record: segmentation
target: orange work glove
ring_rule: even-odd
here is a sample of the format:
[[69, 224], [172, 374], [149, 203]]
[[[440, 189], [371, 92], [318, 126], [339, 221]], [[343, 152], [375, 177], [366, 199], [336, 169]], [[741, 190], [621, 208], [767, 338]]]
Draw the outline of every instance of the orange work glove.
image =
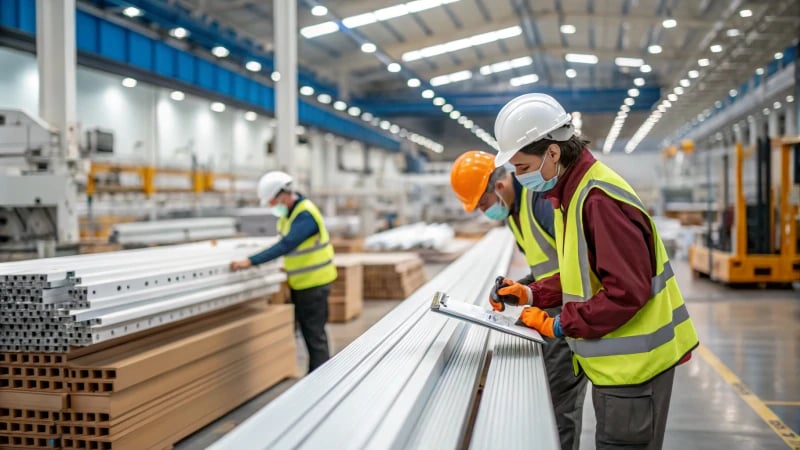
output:
[[532, 298], [532, 293], [529, 287], [498, 275], [495, 281], [495, 283], [490, 295], [489, 301], [495, 311], [503, 311], [505, 308], [505, 304], [519, 306], [529, 304]]
[[560, 317], [552, 318], [543, 310], [537, 307], [527, 307], [521, 312], [520, 319], [525, 325], [538, 331], [542, 335], [550, 338], [563, 336], [560, 325]]

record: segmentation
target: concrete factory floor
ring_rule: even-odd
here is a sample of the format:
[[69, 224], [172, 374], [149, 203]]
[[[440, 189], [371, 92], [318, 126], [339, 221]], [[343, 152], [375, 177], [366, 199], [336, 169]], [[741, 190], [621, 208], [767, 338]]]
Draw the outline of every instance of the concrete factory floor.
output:
[[[686, 261], [673, 261], [673, 265], [701, 340], [701, 347], [693, 353], [692, 361], [677, 369], [664, 448], [677, 450], [694, 449], [780, 450], [800, 448], [800, 321], [800, 292], [787, 290], [763, 290], [729, 289], [703, 279], [692, 279]], [[203, 448], [215, 441], [294, 384], [296, 380], [286, 380], [176, 445], [176, 450]], [[332, 324], [328, 326], [334, 352], [338, 352], [396, 306], [398, 301], [366, 301], [361, 317], [345, 324]], [[590, 395], [586, 395], [581, 450], [594, 450], [595, 422]], [[307, 366], [302, 341], [298, 340], [298, 363], [301, 368]], [[430, 278], [445, 266], [429, 264], [426, 268]], [[525, 264], [516, 256], [511, 269], [517, 271]]]

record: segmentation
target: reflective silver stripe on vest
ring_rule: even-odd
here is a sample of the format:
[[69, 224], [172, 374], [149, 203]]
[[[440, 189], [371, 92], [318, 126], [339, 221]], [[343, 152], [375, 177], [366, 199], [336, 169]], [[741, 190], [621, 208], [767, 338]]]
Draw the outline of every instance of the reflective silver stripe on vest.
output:
[[[583, 301], [587, 300], [593, 296], [591, 285], [591, 280], [589, 274], [589, 262], [587, 246], [583, 228], [583, 223], [581, 217], [582, 206], [591, 189], [595, 187], [599, 187], [624, 199], [644, 211], [644, 207], [639, 199], [633, 194], [613, 184], [601, 180], [591, 179], [579, 194], [574, 213], [576, 218], [576, 223], [578, 234], [578, 257], [581, 276]], [[576, 301], [565, 299], [562, 301]]]
[[548, 242], [546, 238], [541, 233], [541, 228], [543, 228], [536, 219], [534, 213], [534, 191], [527, 191], [527, 212], [532, 235], [538, 246], [546, 257], [546, 261], [530, 266], [530, 271], [536, 279], [543, 275], [558, 269], [558, 258], [556, 248]]
[[293, 276], [302, 274], [314, 271], [322, 268], [332, 263], [333, 259], [328, 259], [327, 261], [311, 266], [305, 267], [290, 271], [286, 272], [288, 276]]
[[288, 256], [299, 256], [311, 253], [324, 248], [330, 243], [326, 242], [324, 243], [317, 243], [311, 247], [301, 250], [295, 250], [289, 253]]
[[613, 338], [605, 338], [589, 340], [578, 340], [567, 338], [571, 349], [577, 354], [584, 358], [643, 353], [651, 351], [673, 340], [675, 336], [675, 328], [690, 318], [686, 306], [682, 304], [672, 312], [672, 321], [650, 334]]

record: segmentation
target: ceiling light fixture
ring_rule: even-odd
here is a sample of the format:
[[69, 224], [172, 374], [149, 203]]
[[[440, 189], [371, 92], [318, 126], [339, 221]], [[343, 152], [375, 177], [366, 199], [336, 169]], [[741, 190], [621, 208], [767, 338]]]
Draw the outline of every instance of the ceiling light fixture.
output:
[[576, 28], [574, 25], [568, 24], [564, 24], [560, 26], [560, 29], [561, 33], [566, 34], [573, 34], [576, 32]]
[[212, 111], [220, 113], [225, 111], [227, 106], [223, 103], [219, 102], [215, 102], [211, 103], [210, 108]]
[[170, 98], [175, 101], [181, 101], [185, 99], [185, 94], [181, 91], [172, 91], [170, 94]]
[[645, 64], [640, 67], [640, 71], [643, 73], [648, 73], [652, 72], [652, 67], [649, 65]]
[[138, 83], [137, 80], [129, 77], [127, 77], [122, 80], [122, 85], [127, 88], [131, 88], [135, 87]]
[[648, 52], [651, 54], [658, 54], [662, 53], [663, 48], [659, 45], [650, 45], [648, 48]]
[[374, 43], [368, 42], [364, 42], [360, 47], [361, 51], [365, 53], [374, 53], [377, 49], [376, 45]]
[[309, 96], [313, 95], [315, 91], [313, 87], [309, 86], [302, 86], [299, 90], [300, 94], [305, 96]]
[[212, 48], [211, 53], [215, 56], [219, 58], [223, 58], [227, 57], [230, 53], [228, 49], [222, 46], [216, 46]]
[[667, 29], [669, 29], [673, 28], [677, 26], [677, 20], [670, 18], [662, 21], [662, 26]]
[[571, 79], [576, 77], [577, 75], [577, 71], [574, 69], [570, 68], [565, 71], [565, 75], [569, 78]]
[[703, 58], [698, 60], [698, 65], [702, 67], [705, 67], [710, 65], [710, 60], [706, 58]]
[[638, 87], [641, 87], [645, 85], [645, 79], [641, 77], [638, 77], [633, 80], [634, 85]]
[[529, 74], [524, 76], [516, 77], [509, 79], [511, 86], [517, 87], [528, 84], [536, 83], [539, 79], [538, 74]]
[[748, 9], [743, 9], [739, 11], [739, 13], [740, 17], [744, 18], [748, 18], [752, 16], [753, 15], [752, 10]]
[[254, 61], [248, 61], [245, 66], [246, 69], [253, 72], [257, 72], [261, 70], [262, 66], [260, 62]]
[[413, 87], [418, 87], [421, 85], [421, 81], [417, 78], [412, 78], [407, 81], [407, 85], [410, 87], [415, 88]]
[[333, 105], [334, 109], [338, 111], [343, 111], [347, 109], [347, 105], [346, 102], [339, 100], [337, 100]]
[[400, 64], [393, 62], [388, 65], [387, 68], [388, 71], [394, 73], [400, 72], [402, 70], [402, 66]]
[[565, 60], [569, 62], [575, 63], [588, 64], [598, 64], [599, 59], [596, 55], [590, 54], [567, 53], [565, 56]]
[[715, 44], [710, 46], [710, 51], [713, 53], [719, 53], [723, 51], [723, 47], [722, 46], [718, 44]]
[[699, 77], [699, 71], [695, 70], [690, 70], [688, 73], [689, 78], [690, 78], [694, 79]]
[[143, 13], [141, 9], [131, 6], [130, 6], [123, 9], [122, 14], [130, 18], [134, 18], [142, 15]]
[[430, 99], [434, 97], [435, 95], [434, 91], [430, 89], [426, 89], [422, 91], [421, 96], [426, 99]]
[[188, 37], [189, 33], [185, 28], [181, 27], [175, 27], [177, 28], [173, 28], [169, 31], [169, 35], [177, 39], [183, 39], [187, 37]]
[[355, 106], [351, 106], [347, 111], [349, 115], [354, 116], [352, 117], [357, 117], [361, 114], [361, 110], [359, 107]]
[[255, 112], [251, 111], [247, 111], [244, 115], [245, 120], [252, 122], [256, 120], [257, 119], [257, 115]]
[[316, 5], [311, 9], [311, 13], [312, 15], [320, 17], [320, 16], [324, 16], [328, 13], [328, 9], [325, 6], [321, 5]]
[[519, 26], [513, 26], [504, 29], [480, 34], [424, 48], [403, 53], [401, 59], [406, 62], [414, 61], [456, 51], [475, 46], [483, 45], [500, 40], [511, 38], [522, 34], [522, 28]]
[[328, 94], [324, 93], [317, 95], [317, 101], [323, 104], [330, 104], [332, 100], [332, 97]]

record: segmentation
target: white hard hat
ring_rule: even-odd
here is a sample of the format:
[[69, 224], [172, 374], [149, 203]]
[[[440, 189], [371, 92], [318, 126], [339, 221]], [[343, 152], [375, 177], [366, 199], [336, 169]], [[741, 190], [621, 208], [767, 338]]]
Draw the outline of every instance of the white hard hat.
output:
[[495, 159], [496, 166], [500, 166], [506, 163], [521, 149], [530, 144], [545, 138], [554, 141], [567, 141], [574, 135], [574, 129], [571, 124], [571, 117], [557, 101], [549, 95], [538, 93], [532, 93], [518, 96], [507, 103], [500, 111], [495, 121], [494, 132], [499, 149]]
[[258, 183], [257, 194], [262, 205], [266, 204], [274, 198], [280, 191], [288, 188], [291, 184], [293, 180], [291, 176], [284, 172], [278, 171], [271, 171], [262, 176]]

